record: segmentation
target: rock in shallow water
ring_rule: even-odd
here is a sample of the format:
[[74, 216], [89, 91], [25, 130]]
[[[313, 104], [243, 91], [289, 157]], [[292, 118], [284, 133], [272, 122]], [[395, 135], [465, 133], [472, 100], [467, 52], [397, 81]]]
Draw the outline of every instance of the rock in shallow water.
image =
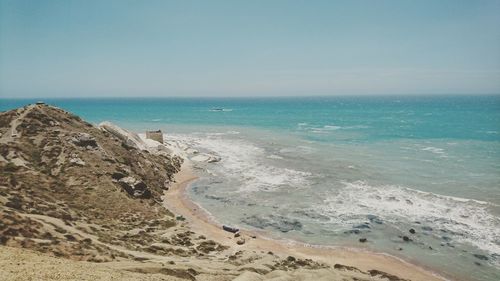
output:
[[488, 257], [484, 255], [480, 254], [473, 254], [475, 258], [476, 257], [477, 259], [484, 260], [486, 260], [484, 261], [488, 260]]
[[274, 228], [284, 233], [295, 230], [300, 230], [304, 227], [300, 221], [294, 219], [290, 219], [282, 216], [276, 215], [271, 215], [267, 217], [260, 217], [253, 215], [243, 219], [242, 222], [249, 225], [257, 228], [264, 229], [270, 227]]
[[365, 216], [370, 220], [370, 222], [378, 224], [383, 224], [382, 220], [378, 217], [374, 215], [369, 215]]

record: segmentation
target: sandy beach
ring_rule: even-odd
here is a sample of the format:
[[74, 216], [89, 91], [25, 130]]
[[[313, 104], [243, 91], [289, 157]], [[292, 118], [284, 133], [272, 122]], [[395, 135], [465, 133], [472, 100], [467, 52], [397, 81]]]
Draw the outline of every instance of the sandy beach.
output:
[[[249, 251], [260, 252], [273, 252], [274, 254], [283, 256], [292, 255], [301, 258], [313, 259], [330, 265], [339, 264], [351, 266], [355, 267], [363, 271], [367, 271], [375, 269], [395, 275], [401, 278], [413, 280], [448, 280], [445, 277], [430, 270], [419, 267], [392, 256], [355, 249], [316, 247], [293, 241], [281, 241], [262, 236], [266, 234], [245, 230], [240, 230], [241, 235], [245, 240], [244, 244], [235, 246]], [[183, 216], [195, 232], [205, 233], [208, 238], [216, 241], [222, 244], [234, 244], [234, 235], [221, 229], [221, 225], [216, 224], [209, 214], [189, 199], [186, 191], [191, 183], [197, 179], [190, 162], [186, 161], [183, 165], [180, 172], [176, 175], [175, 182], [165, 194], [164, 205], [175, 214]]]

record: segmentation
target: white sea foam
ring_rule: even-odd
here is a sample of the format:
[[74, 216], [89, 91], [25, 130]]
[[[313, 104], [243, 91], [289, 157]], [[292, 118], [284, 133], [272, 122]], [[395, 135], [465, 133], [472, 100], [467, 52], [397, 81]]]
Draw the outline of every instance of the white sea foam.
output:
[[332, 125], [327, 125], [323, 126], [323, 129], [326, 130], [337, 130], [342, 128], [343, 127]]
[[310, 173], [287, 168], [278, 167], [265, 162], [266, 158], [280, 159], [280, 156], [274, 155], [269, 156], [265, 150], [248, 141], [228, 138], [226, 134], [211, 133], [204, 136], [206, 137], [178, 136], [172, 136], [170, 137], [182, 139], [191, 146], [195, 147], [201, 150], [206, 150], [221, 157], [221, 161], [211, 168], [213, 172], [218, 171], [221, 176], [232, 178], [236, 181], [243, 181], [238, 190], [242, 192], [269, 191], [285, 186], [288, 188], [293, 187], [300, 187], [308, 184], [308, 177], [312, 175]]
[[435, 154], [443, 154], [445, 153], [444, 149], [430, 146], [431, 147], [427, 147], [420, 149], [423, 151], [428, 151]]
[[279, 159], [277, 160], [282, 159], [284, 158], [278, 155], [272, 154], [270, 155], [268, 155], [267, 158], [272, 159]]
[[332, 218], [334, 223], [358, 223], [363, 221], [365, 215], [370, 214], [375, 215], [387, 221], [397, 224], [403, 222], [419, 221], [434, 227], [447, 230], [447, 235], [451, 236], [457, 241], [469, 243], [483, 250], [500, 255], [500, 228], [500, 218], [490, 213], [488, 209], [491, 204], [487, 202], [463, 198], [442, 195], [394, 186], [372, 186], [360, 181], [355, 182], [344, 182], [344, 188], [336, 195], [325, 199], [326, 207], [323, 211]]
[[321, 127], [315, 126], [313, 126], [307, 127], [307, 123], [298, 123], [299, 130], [300, 129], [304, 129], [308, 130], [313, 133], [322, 134], [326, 134], [339, 130], [348, 130], [365, 129], [369, 128], [369, 126], [363, 125], [343, 126], [333, 125], [325, 125]]

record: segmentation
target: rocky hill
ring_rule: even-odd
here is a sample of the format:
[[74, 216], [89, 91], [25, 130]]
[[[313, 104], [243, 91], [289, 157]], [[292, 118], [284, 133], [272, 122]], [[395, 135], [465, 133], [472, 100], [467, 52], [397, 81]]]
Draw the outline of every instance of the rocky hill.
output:
[[[136, 149], [106, 131], [97, 128], [74, 115], [57, 108], [42, 104], [29, 106], [0, 114], [0, 173], [2, 180], [0, 186], [0, 200], [3, 204], [0, 214], [0, 242], [5, 245], [26, 247], [51, 254], [81, 260], [106, 261], [123, 254], [99, 244], [93, 243], [81, 233], [91, 234], [103, 241], [133, 248], [152, 238], [147, 233], [149, 227], [169, 227], [175, 224], [173, 215], [160, 205], [160, 197], [180, 167], [182, 160], [168, 155], [155, 155]], [[145, 234], [139, 238], [132, 235], [113, 235], [117, 230], [126, 231], [144, 228]], [[74, 232], [60, 225], [75, 227]]]

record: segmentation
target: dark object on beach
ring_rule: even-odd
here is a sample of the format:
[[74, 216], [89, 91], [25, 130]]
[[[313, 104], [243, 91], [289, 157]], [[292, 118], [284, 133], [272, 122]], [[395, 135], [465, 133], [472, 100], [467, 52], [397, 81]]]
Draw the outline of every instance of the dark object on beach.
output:
[[240, 233], [238, 232], [236, 233], [235, 233], [234, 237], [240, 237]]
[[239, 232], [239, 229], [237, 228], [224, 225], [222, 226], [223, 230], [233, 233], [235, 233]]
[[41, 101], [37, 101], [36, 104], [37, 105], [45, 105], [45, 102]]
[[403, 279], [395, 275], [390, 274], [385, 272], [373, 269], [374, 270], [369, 270], [368, 273], [372, 276], [376, 276], [378, 277], [387, 279], [391, 281], [403, 281], [407, 279]]
[[185, 217], [184, 217], [181, 215], [180, 215], [176, 217], [176, 220], [181, 221], [185, 221], [186, 220]]
[[365, 238], [361, 238], [360, 237], [359, 242], [363, 243], [367, 242], [367, 239]]
[[411, 229], [408, 231], [412, 234], [415, 234], [416, 233], [415, 229], [411, 228], [413, 229]]
[[407, 236], [404, 236], [402, 237], [405, 242], [409, 242], [413, 240], [411, 239]]
[[240, 239], [236, 242], [238, 245], [242, 245], [245, 244], [245, 239], [242, 238]]

